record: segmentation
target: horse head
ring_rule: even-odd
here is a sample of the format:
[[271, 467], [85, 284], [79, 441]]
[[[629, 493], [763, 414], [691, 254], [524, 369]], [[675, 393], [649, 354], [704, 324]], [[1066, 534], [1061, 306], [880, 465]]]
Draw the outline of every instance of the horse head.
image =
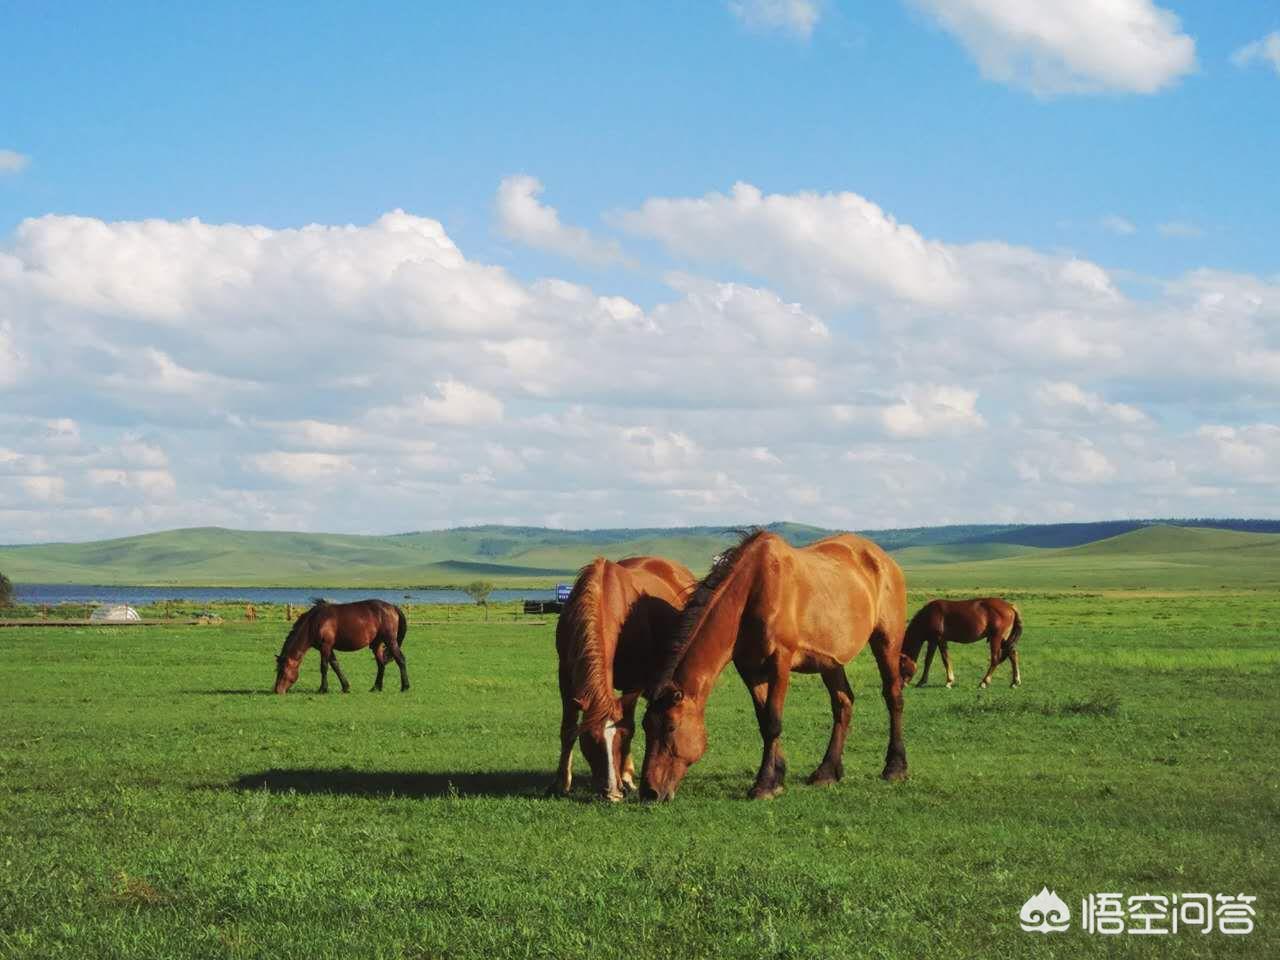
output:
[[707, 734], [705, 722], [705, 704], [687, 695], [677, 685], [669, 684], [655, 694], [646, 711], [643, 724], [646, 735], [646, 747], [642, 770], [641, 798], [648, 800], [668, 800], [673, 798], [689, 767], [704, 755], [707, 745]]

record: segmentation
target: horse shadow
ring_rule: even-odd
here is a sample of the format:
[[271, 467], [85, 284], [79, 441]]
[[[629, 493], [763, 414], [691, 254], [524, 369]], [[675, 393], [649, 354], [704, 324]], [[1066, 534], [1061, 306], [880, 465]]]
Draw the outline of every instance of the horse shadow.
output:
[[245, 791], [265, 790], [274, 793], [334, 794], [367, 797], [396, 797], [420, 799], [452, 796], [467, 797], [543, 797], [550, 778], [549, 772], [524, 770], [485, 772], [379, 772], [348, 769], [274, 769], [243, 775], [231, 784], [234, 789]]

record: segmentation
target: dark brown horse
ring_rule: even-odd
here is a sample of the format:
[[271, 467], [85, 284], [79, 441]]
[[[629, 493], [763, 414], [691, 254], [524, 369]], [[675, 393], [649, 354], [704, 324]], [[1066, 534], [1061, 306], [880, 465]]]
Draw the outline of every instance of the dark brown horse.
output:
[[635, 786], [630, 747], [635, 727], [634, 714], [637, 697], [652, 683], [670, 645], [670, 636], [687, 595], [697, 580], [687, 568], [672, 561], [654, 557], [634, 557], [615, 563], [599, 557], [582, 568], [557, 625], [556, 638], [562, 706], [560, 761], [550, 791], [567, 795], [572, 785], [572, 753], [576, 738], [591, 768], [594, 788], [605, 799], [618, 800]]
[[328, 693], [328, 668], [332, 666], [346, 694], [350, 686], [337, 661], [335, 651], [355, 651], [369, 646], [377, 663], [377, 674], [373, 690], [381, 692], [387, 659], [394, 659], [400, 670], [402, 692], [410, 688], [402, 646], [407, 628], [407, 619], [400, 607], [375, 599], [339, 604], [331, 604], [318, 599], [311, 608], [298, 618], [286, 638], [277, 659], [277, 672], [274, 690], [278, 694], [284, 694], [297, 679], [301, 661], [308, 649], [315, 647], [321, 656], [321, 693]]
[[775, 534], [758, 531], [748, 535], [713, 567], [682, 612], [669, 663], [652, 691], [644, 722], [646, 737], [641, 794], [646, 799], [671, 799], [687, 770], [706, 750], [705, 708], [715, 680], [731, 659], [750, 692], [763, 742], [763, 758], [749, 797], [769, 797], [782, 790], [786, 766], [779, 743], [784, 703], [792, 672], [820, 672], [830, 696], [834, 724], [825, 756], [808, 781], [812, 783], [835, 782], [843, 776], [842, 754], [853, 707], [853, 694], [843, 667], [869, 642], [879, 667], [890, 730], [883, 778], [896, 781], [908, 775], [902, 732], [902, 681], [899, 672], [905, 617], [905, 582], [899, 566], [877, 544], [850, 534], [837, 535], [796, 550]]
[[989, 645], [989, 668], [978, 686], [986, 689], [997, 666], [1007, 658], [1012, 662], [1012, 687], [1020, 686], [1021, 680], [1017, 644], [1022, 632], [1020, 612], [1015, 606], [999, 598], [982, 598], [967, 600], [932, 600], [919, 610], [908, 625], [903, 653], [910, 664], [905, 671], [908, 681], [914, 672], [916, 660], [922, 647], [927, 643], [928, 648], [924, 669], [917, 686], [926, 684], [935, 652], [940, 652], [946, 672], [946, 687], [951, 688], [955, 681], [947, 643], [971, 643], [986, 639]]

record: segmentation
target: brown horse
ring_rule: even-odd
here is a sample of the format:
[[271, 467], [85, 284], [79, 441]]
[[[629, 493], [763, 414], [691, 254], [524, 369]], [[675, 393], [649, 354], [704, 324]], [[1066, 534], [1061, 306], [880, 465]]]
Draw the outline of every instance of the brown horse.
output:
[[697, 579], [683, 565], [657, 557], [634, 557], [616, 563], [598, 557], [581, 570], [557, 625], [556, 638], [562, 706], [560, 762], [550, 792], [568, 794], [572, 783], [572, 755], [575, 739], [580, 739], [583, 754], [591, 767], [594, 788], [606, 800], [621, 800], [624, 791], [634, 790], [634, 767], [630, 755], [636, 699], [652, 682], [670, 644], [670, 636], [686, 597]]
[[369, 646], [377, 663], [377, 674], [373, 691], [381, 691], [387, 659], [394, 659], [400, 670], [402, 692], [410, 688], [402, 646], [407, 628], [406, 617], [400, 607], [375, 599], [333, 605], [318, 598], [311, 608], [299, 617], [288, 634], [277, 658], [277, 672], [274, 692], [284, 694], [297, 679], [301, 660], [310, 647], [318, 648], [321, 659], [321, 693], [328, 693], [328, 669], [331, 665], [341, 684], [343, 693], [349, 692], [350, 686], [337, 661], [335, 651], [355, 651]]
[[784, 703], [792, 672], [820, 672], [830, 696], [834, 723], [826, 753], [808, 783], [837, 782], [843, 775], [842, 755], [853, 706], [853, 694], [843, 667], [869, 642], [879, 668], [890, 731], [883, 777], [890, 780], [906, 778], [907, 764], [902, 735], [902, 681], [899, 669], [905, 619], [905, 582], [899, 566], [876, 544], [848, 533], [830, 537], [798, 550], [776, 535], [758, 530], [749, 534], [719, 561], [697, 589], [681, 615], [669, 664], [653, 689], [644, 720], [646, 739], [641, 794], [646, 799], [671, 799], [689, 766], [702, 756], [706, 748], [705, 706], [715, 680], [731, 659], [750, 692], [763, 742], [763, 758], [749, 797], [768, 797], [782, 791], [786, 765], [779, 743]]
[[919, 610], [908, 625], [903, 651], [911, 662], [906, 674], [908, 681], [913, 673], [920, 649], [927, 643], [928, 649], [923, 672], [917, 686], [926, 684], [935, 652], [940, 651], [946, 672], [946, 688], [952, 688], [955, 678], [947, 646], [949, 642], [968, 643], [985, 640], [989, 643], [990, 658], [988, 670], [979, 684], [980, 688], [987, 688], [998, 665], [1006, 659], [1012, 661], [1012, 687], [1020, 686], [1021, 682], [1017, 643], [1022, 633], [1022, 622], [1018, 608], [998, 597], [966, 600], [932, 600]]

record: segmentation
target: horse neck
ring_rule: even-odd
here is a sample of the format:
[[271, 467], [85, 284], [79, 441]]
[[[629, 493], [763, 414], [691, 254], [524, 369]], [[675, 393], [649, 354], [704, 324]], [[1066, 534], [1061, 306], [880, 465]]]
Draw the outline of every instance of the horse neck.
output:
[[673, 676], [674, 681], [687, 695], [704, 702], [712, 684], [731, 659], [738, 640], [740, 625], [754, 584], [756, 564], [753, 557], [743, 556], [721, 584], [702, 612]]
[[311, 611], [307, 611], [295, 624], [283, 645], [281, 655], [290, 660], [301, 659], [311, 646]]

